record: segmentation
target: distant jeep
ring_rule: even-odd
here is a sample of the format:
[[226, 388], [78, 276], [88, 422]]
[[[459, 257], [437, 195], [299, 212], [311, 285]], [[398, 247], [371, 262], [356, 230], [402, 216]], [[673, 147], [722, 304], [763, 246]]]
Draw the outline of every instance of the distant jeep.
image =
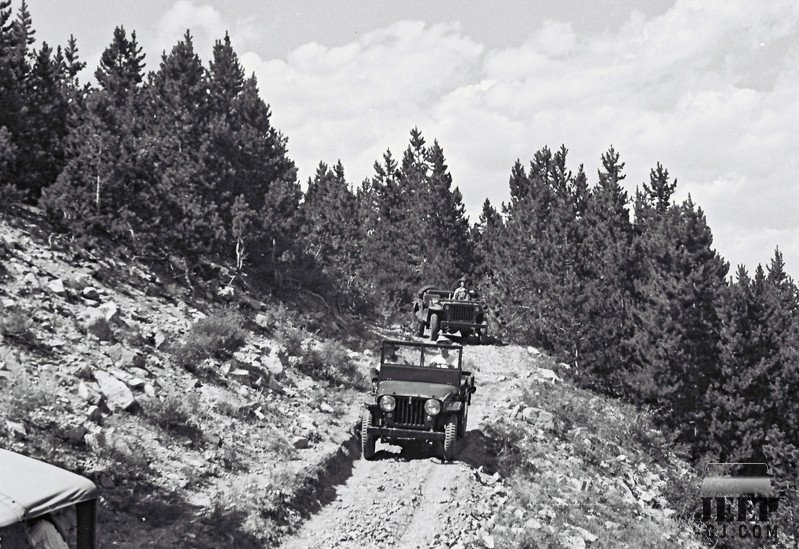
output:
[[417, 343], [387, 340], [382, 343], [380, 369], [372, 369], [373, 391], [363, 407], [361, 432], [362, 458], [368, 460], [374, 456], [376, 440], [393, 443], [417, 440], [433, 441], [442, 444], [444, 460], [451, 460], [454, 456], [456, 441], [465, 436], [471, 395], [475, 392], [474, 375], [462, 370], [462, 346], [450, 344]]
[[425, 286], [417, 292], [413, 308], [413, 317], [417, 336], [424, 337], [425, 329], [430, 328], [430, 341], [437, 341], [440, 332], [449, 333], [460, 332], [461, 336], [465, 338], [475, 335], [478, 341], [487, 337], [487, 324], [485, 303], [477, 298], [475, 292], [471, 291], [467, 299], [453, 299], [453, 291], [437, 289], [433, 286]]

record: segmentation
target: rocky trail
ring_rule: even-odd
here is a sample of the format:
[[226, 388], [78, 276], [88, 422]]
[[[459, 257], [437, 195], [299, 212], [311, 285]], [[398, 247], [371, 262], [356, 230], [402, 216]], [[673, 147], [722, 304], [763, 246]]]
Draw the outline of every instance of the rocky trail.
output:
[[478, 543], [482, 546], [493, 547], [491, 532], [496, 511], [506, 500], [506, 490], [499, 475], [491, 470], [491, 458], [486, 454], [485, 439], [481, 427], [507, 413], [507, 407], [522, 396], [519, 381], [537, 373], [538, 369], [522, 347], [467, 346], [464, 350], [464, 362], [475, 373], [478, 389], [473, 398], [466, 437], [460, 441], [458, 457], [452, 463], [443, 463], [432, 447], [419, 446], [406, 448], [378, 443], [374, 461], [356, 460], [350, 477], [337, 488], [335, 499], [307, 522], [296, 535], [282, 545], [289, 549], [340, 547], [466, 547]]

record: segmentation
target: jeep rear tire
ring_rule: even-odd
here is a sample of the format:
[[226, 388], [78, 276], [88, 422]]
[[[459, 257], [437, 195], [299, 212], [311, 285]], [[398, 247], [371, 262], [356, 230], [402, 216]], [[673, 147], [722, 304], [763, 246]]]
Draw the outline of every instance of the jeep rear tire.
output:
[[362, 419], [361, 440], [362, 459], [367, 460], [371, 460], [375, 452], [375, 445], [376, 439], [375, 435], [369, 434], [367, 429], [373, 425], [372, 415], [369, 409], [363, 411]]
[[454, 458], [455, 450], [455, 444], [457, 439], [458, 423], [458, 419], [457, 415], [451, 414], [447, 418], [444, 430], [445, 434], [445, 437], [443, 445], [443, 456], [445, 461], [450, 461]]
[[434, 342], [437, 340], [439, 334], [440, 328], [440, 317], [438, 313], [433, 313], [430, 317], [430, 340]]

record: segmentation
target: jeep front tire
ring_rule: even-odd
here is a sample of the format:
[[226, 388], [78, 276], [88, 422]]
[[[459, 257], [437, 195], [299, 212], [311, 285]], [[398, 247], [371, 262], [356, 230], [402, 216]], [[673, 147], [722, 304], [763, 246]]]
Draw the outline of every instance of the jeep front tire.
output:
[[438, 313], [433, 313], [430, 317], [430, 341], [436, 341], [438, 337], [440, 329], [440, 317]]
[[443, 447], [444, 461], [450, 461], [454, 458], [456, 439], [457, 441], [458, 421], [458, 417], [454, 413], [447, 417], [447, 418], [444, 430], [445, 436]]
[[369, 409], [363, 411], [362, 419], [361, 440], [362, 459], [367, 460], [371, 460], [375, 452], [375, 445], [376, 439], [375, 435], [368, 433], [368, 428], [373, 425], [372, 415]]

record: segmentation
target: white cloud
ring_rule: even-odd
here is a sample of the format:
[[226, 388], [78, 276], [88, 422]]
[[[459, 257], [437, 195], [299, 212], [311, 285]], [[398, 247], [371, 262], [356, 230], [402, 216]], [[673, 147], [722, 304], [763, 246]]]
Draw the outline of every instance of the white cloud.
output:
[[[234, 48], [245, 48], [249, 40], [256, 36], [256, 29], [253, 19], [247, 18], [228, 22], [217, 9], [210, 5], [197, 5], [190, 0], [177, 0], [160, 18], [157, 25], [157, 34], [154, 49], [157, 55], [150, 58], [160, 60], [160, 55], [163, 50], [169, 53], [171, 49], [183, 36], [188, 28], [192, 34], [195, 50], [203, 59], [210, 59], [214, 42], [224, 37], [225, 32], [229, 31], [234, 44]], [[154, 70], [158, 65], [149, 67]]]
[[[706, 212], [721, 253], [734, 264], [764, 262], [779, 243], [791, 270], [799, 269], [799, 233], [792, 206], [799, 198], [798, 132], [799, 56], [793, 38], [799, 34], [799, 5], [791, 1], [764, 3], [682, 0], [661, 15], [650, 17], [634, 12], [622, 28], [578, 35], [568, 22], [544, 21], [521, 45], [491, 50], [462, 33], [457, 24], [426, 25], [415, 21], [400, 21], [337, 48], [311, 42], [293, 51], [283, 60], [264, 60], [254, 51], [241, 56], [245, 66], [257, 73], [264, 98], [273, 105], [273, 121], [290, 139], [290, 152], [305, 179], [321, 159], [331, 163], [340, 157], [354, 183], [371, 174], [371, 165], [388, 146], [399, 156], [407, 144], [408, 130], [418, 125], [429, 140], [437, 138], [444, 148], [456, 184], [461, 187], [471, 214], [476, 214], [486, 195], [496, 203], [506, 198], [509, 169], [517, 157], [526, 162], [540, 146], [569, 146], [572, 168], [583, 162], [593, 182], [601, 155], [612, 143], [627, 164], [629, 190], [647, 179], [649, 171], [660, 160], [679, 181], [679, 197], [691, 194]], [[203, 12], [210, 28], [217, 24], [213, 13]]]

